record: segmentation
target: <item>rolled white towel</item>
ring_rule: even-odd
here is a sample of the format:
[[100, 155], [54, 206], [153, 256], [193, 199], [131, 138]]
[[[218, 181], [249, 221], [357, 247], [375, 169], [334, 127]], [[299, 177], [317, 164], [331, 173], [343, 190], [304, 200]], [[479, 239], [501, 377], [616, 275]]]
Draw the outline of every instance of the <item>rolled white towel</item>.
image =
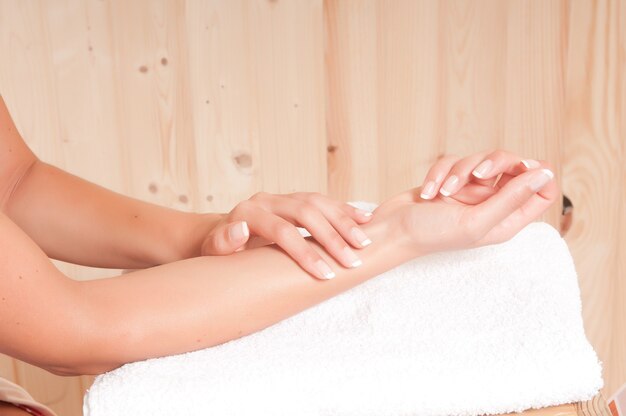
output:
[[[566, 244], [555, 229], [544, 223], [532, 223], [506, 243], [466, 250], [432, 254], [404, 264], [339, 295], [261, 331], [215, 347], [189, 353], [128, 364], [98, 377], [84, 398], [84, 416], [164, 415], [261, 416], [311, 416], [472, 415], [505, 413], [591, 399], [603, 385], [601, 364], [584, 334], [579, 288], [574, 264]], [[360, 203], [352, 204], [371, 210], [376, 204]]]

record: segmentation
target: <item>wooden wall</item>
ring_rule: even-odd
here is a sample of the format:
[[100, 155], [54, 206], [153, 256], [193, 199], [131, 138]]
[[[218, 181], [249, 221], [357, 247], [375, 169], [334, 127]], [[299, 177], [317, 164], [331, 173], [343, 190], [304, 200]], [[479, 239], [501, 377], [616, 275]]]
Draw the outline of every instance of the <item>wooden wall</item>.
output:
[[[429, 166], [442, 154], [467, 154], [491, 148], [503, 148], [553, 162], [564, 193], [574, 202], [574, 223], [567, 237], [579, 272], [586, 332], [604, 364], [605, 398], [626, 381], [626, 43], [626, 0], [482, 0], [478, 1], [356, 0], [229, 0], [196, 1], [0, 0], [0, 90], [27, 142], [42, 159], [116, 191], [183, 210], [224, 211], [259, 190], [276, 193], [317, 190], [342, 199], [379, 201], [401, 190], [418, 185]], [[59, 378], [4, 356], [0, 360], [0, 375], [16, 381], [63, 415], [79, 415], [82, 392], [91, 378]], [[115, 273], [58, 264], [69, 275], [84, 280]], [[555, 206], [543, 219], [557, 225], [560, 206]]]

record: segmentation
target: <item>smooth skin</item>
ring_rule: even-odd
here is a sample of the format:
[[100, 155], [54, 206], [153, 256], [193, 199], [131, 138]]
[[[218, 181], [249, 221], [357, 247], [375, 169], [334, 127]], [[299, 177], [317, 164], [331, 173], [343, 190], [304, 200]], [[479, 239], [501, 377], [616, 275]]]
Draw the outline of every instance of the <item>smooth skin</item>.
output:
[[24, 143], [11, 118], [5, 103], [0, 95], [0, 209], [38, 244], [48, 256], [68, 262], [98, 267], [129, 269], [137, 269], [202, 255], [226, 255], [242, 249], [277, 243], [314, 277], [326, 278], [316, 264], [322, 258], [306, 242], [295, 226], [306, 226], [311, 233], [343, 267], [351, 267], [359, 259], [354, 250], [370, 243], [359, 225], [370, 222], [371, 215], [344, 202], [336, 201], [320, 194], [299, 192], [287, 195], [275, 195], [261, 192], [238, 204], [227, 214], [201, 214], [181, 212], [130, 198], [90, 183], [39, 160]]
[[[125, 363], [206, 348], [256, 332], [334, 296], [407, 261], [437, 251], [475, 247], [506, 241], [548, 208], [560, 195], [555, 181], [541, 169], [550, 166], [540, 161], [541, 168], [520, 168], [520, 157], [506, 152], [497, 153], [501, 176], [508, 175], [507, 184], [473, 183], [448, 197], [439, 195], [427, 201], [420, 197], [421, 188], [411, 189], [383, 202], [364, 223], [349, 215], [372, 242], [359, 249], [360, 267], [348, 267], [313, 236], [303, 239], [306, 253], [311, 251], [331, 267], [337, 276], [327, 280], [313, 278], [280, 244], [268, 244], [223, 255], [198, 256], [212, 228], [202, 229], [200, 219], [220, 214], [185, 214], [137, 201], [106, 190], [39, 162], [23, 163], [31, 154], [5, 113], [0, 120], [0, 190], [2, 211], [0, 218], [0, 351], [60, 375], [97, 374], [114, 369]], [[94, 266], [134, 268], [154, 266], [112, 278], [89, 281], [73, 281], [56, 269], [48, 257]], [[325, 213], [304, 224], [334, 223]], [[447, 175], [467, 159], [438, 168]], [[289, 208], [275, 213], [295, 223]], [[341, 236], [354, 225], [346, 222], [346, 228], [335, 229]], [[287, 236], [285, 226], [278, 229]]]
[[32, 416], [32, 414], [26, 411], [19, 408], [12, 404], [0, 401], [0, 415], [5, 416]]

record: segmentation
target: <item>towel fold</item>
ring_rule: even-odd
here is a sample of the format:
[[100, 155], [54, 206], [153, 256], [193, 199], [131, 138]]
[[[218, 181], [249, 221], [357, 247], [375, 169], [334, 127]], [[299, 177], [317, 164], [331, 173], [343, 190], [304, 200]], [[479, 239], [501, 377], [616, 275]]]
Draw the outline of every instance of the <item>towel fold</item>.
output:
[[[425, 416], [498, 414], [592, 399], [603, 385], [601, 363], [585, 336], [581, 314], [580, 294], [574, 264], [566, 244], [555, 229], [544, 223], [532, 223], [506, 243], [466, 250], [437, 253], [408, 262], [339, 295], [261, 331], [218, 346], [194, 352], [128, 364], [98, 377], [84, 398], [84, 416], [164, 415], [261, 416], [369, 416], [416, 415]], [[352, 203], [370, 211], [375, 204]]]

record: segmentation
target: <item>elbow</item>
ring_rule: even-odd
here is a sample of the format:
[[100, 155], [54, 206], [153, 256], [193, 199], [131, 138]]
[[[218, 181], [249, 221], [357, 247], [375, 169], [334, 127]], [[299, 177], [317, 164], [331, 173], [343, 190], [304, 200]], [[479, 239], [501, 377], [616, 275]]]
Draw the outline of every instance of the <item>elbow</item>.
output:
[[67, 348], [63, 353], [57, 354], [53, 357], [49, 357], [34, 364], [55, 375], [64, 376], [99, 375], [115, 369], [124, 364], [123, 362], [117, 362], [105, 345], [99, 346], [87, 343], [84, 336], [79, 338], [81, 339], [74, 343], [70, 340], [65, 340], [65, 345], [72, 345], [72, 348]]
[[[97, 375], [116, 369], [126, 362], [123, 358], [124, 342], [118, 343], [112, 341], [116, 339], [115, 330], [120, 325], [110, 321], [110, 317], [113, 313], [104, 307], [96, 307], [102, 302], [95, 302], [92, 298], [84, 297], [85, 304], [76, 303], [77, 307], [72, 311], [72, 317], [68, 317], [64, 321], [67, 325], [61, 329], [49, 334], [51, 339], [34, 364], [55, 375], [64, 376]], [[77, 309], [81, 313], [76, 313]]]
[[87, 375], [99, 375], [118, 368], [121, 365], [111, 363], [107, 364], [103, 363], [98, 364], [92, 363], [81, 364], [71, 363], [60, 363], [56, 364], [47, 364], [41, 366], [43, 369], [55, 375], [60, 376], [67, 377]]

